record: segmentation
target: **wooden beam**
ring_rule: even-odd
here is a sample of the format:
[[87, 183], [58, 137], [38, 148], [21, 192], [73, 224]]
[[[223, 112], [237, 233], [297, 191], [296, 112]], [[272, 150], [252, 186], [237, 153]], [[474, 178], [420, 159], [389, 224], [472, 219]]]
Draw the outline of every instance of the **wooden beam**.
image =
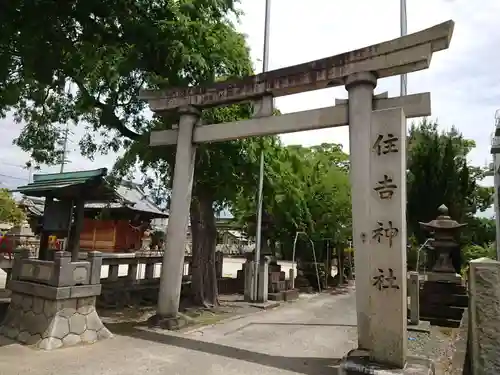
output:
[[307, 63], [284, 68], [236, 80], [222, 82], [214, 85], [172, 89], [164, 91], [146, 90], [141, 92], [141, 98], [149, 102], [151, 110], [158, 112], [171, 110], [188, 105], [204, 108], [255, 99], [267, 95], [272, 95], [276, 97], [336, 86], [343, 85], [346, 77], [354, 73], [370, 71], [375, 73], [380, 78], [407, 73], [427, 68], [433, 53], [448, 48], [453, 31], [454, 21], [448, 21], [421, 31], [389, 41]]
[[[193, 143], [218, 142], [248, 137], [288, 133], [348, 125], [348, 101], [341, 105], [275, 116], [225, 123], [199, 126], [194, 129]], [[399, 107], [403, 108], [407, 118], [427, 116], [431, 114], [430, 93], [423, 93], [400, 97], [381, 99], [374, 99], [374, 110], [378, 110]], [[153, 131], [150, 138], [150, 146], [172, 145], [177, 143], [177, 130]]]

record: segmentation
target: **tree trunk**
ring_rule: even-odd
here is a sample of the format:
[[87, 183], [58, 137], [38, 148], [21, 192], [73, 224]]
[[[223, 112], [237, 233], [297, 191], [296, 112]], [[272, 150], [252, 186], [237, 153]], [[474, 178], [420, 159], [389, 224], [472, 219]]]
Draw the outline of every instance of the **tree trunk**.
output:
[[277, 241], [275, 240], [271, 240], [270, 243], [270, 251], [272, 256], [275, 257], [276, 257], [277, 253]]
[[192, 271], [191, 298], [194, 305], [206, 307], [213, 307], [218, 305], [218, 294], [215, 264], [215, 256], [217, 233], [215, 222], [215, 215], [213, 207], [213, 200], [210, 196], [199, 194], [191, 203], [190, 213], [192, 240]]
[[260, 251], [261, 256], [271, 254], [271, 250], [269, 246], [269, 240], [268, 242], [269, 236], [266, 230], [263, 230], [261, 234], [261, 253]]

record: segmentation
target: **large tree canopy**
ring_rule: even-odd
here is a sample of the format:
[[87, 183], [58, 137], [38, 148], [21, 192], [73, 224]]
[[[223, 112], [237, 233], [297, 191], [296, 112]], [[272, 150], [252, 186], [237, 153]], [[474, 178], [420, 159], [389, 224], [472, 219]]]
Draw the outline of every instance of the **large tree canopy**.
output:
[[[433, 220], [438, 215], [437, 208], [443, 203], [449, 208], [450, 216], [457, 221], [471, 224], [470, 228], [466, 228], [464, 232], [470, 239], [479, 237], [468, 231], [477, 229], [477, 225], [482, 226], [474, 216], [479, 211], [483, 211], [491, 205], [493, 200], [492, 188], [480, 186], [479, 182], [484, 176], [486, 170], [469, 165], [467, 158], [468, 154], [475, 145], [473, 141], [465, 139], [459, 131], [454, 128], [446, 132], [439, 132], [437, 123], [424, 120], [420, 123], [411, 126], [409, 136], [408, 169], [408, 228], [422, 243], [426, 234], [421, 231], [418, 222]], [[484, 234], [482, 238], [488, 237], [492, 235]]]
[[[91, 129], [80, 143], [83, 153], [91, 157], [98, 147], [100, 151], [117, 150], [122, 144], [139, 138], [150, 129], [151, 123], [144, 113], [145, 104], [137, 96], [141, 88], [194, 85], [213, 81], [216, 77], [246, 74], [250, 71], [248, 52], [243, 36], [236, 32], [228, 17], [234, 10], [235, 1], [227, 0], [132, 1], [124, 0], [109, 3], [93, 0], [57, 2], [48, 0], [35, 2], [19, 0], [0, 4], [0, 114], [13, 110], [17, 119], [26, 124], [16, 144], [32, 154], [37, 161], [50, 163], [58, 158], [58, 152], [54, 146], [61, 130], [60, 123], [85, 121]], [[104, 142], [100, 144], [95, 143], [97, 133]]]
[[[324, 144], [312, 147], [292, 146], [285, 147], [276, 142], [272, 148], [266, 149], [266, 154], [263, 208], [265, 213], [263, 220], [263, 252], [277, 253], [278, 249], [283, 257], [290, 259], [295, 235], [299, 231], [304, 232], [315, 241], [330, 239], [334, 243], [342, 243], [350, 236], [351, 208], [348, 169], [348, 157], [337, 144]], [[242, 187], [233, 204], [235, 216], [247, 229], [250, 234], [255, 234], [256, 181], [249, 191]]]
[[[145, 103], [138, 99], [139, 89], [195, 85], [213, 82], [218, 79], [250, 74], [252, 67], [244, 36], [237, 32], [228, 18], [237, 14], [234, 0], [199, 0], [157, 1], [123, 0], [110, 3], [94, 0], [57, 2], [48, 1], [22, 1], [5, 2], [0, 7], [0, 113], [4, 115], [11, 110], [25, 125], [16, 142], [23, 150], [30, 152], [37, 162], [51, 164], [61, 158], [57, 143], [64, 123], [70, 122], [88, 128], [80, 143], [82, 153], [90, 158], [97, 152], [116, 151], [123, 147], [126, 151], [124, 157], [117, 162], [115, 173], [124, 175], [138, 163], [143, 171], [153, 168], [160, 192], [169, 191], [174, 149], [170, 147], [152, 149], [147, 145], [151, 130], [171, 128], [179, 119], [174, 112], [159, 118], [148, 116]], [[214, 262], [215, 236], [214, 206], [223, 204], [231, 193], [231, 187], [250, 173], [256, 141], [247, 140], [198, 147], [191, 219], [193, 236], [193, 300], [199, 304], [217, 304]], [[251, 109], [247, 104], [203, 112], [205, 122], [219, 122], [248, 117]]]

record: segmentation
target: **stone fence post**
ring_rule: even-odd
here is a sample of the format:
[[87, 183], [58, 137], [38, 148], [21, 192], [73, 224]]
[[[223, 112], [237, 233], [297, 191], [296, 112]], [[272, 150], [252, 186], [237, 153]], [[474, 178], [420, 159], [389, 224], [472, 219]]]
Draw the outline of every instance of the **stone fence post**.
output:
[[223, 277], [223, 263], [224, 253], [221, 251], [216, 251], [215, 254], [215, 262], [216, 276], [217, 280]]
[[22, 262], [24, 259], [28, 259], [30, 256], [31, 252], [30, 250], [25, 248], [20, 248], [22, 249], [16, 249], [14, 252], [14, 260], [11, 273], [11, 280], [18, 280], [21, 274]]
[[486, 258], [480, 258], [470, 262], [469, 277], [469, 329], [470, 335], [469, 339], [471, 352], [470, 355], [472, 371], [472, 375], [491, 375], [500, 373], [500, 285], [500, 262]]
[[409, 320], [411, 325], [418, 325], [420, 321], [419, 314], [419, 308], [420, 310], [419, 301], [419, 293], [420, 289], [419, 276], [419, 272], [410, 271], [412, 272], [408, 272], [409, 276], [408, 290], [408, 294], [410, 298], [410, 315]]
[[90, 263], [90, 283], [91, 285], [100, 284], [102, 264], [102, 259], [103, 255], [102, 252], [96, 251], [91, 251], [87, 253], [89, 254], [87, 259]]
[[54, 282], [53, 285], [58, 286], [65, 286], [68, 284], [65, 284], [67, 281], [72, 279], [73, 275], [68, 273], [68, 266], [71, 261], [71, 253], [63, 251], [57, 251], [53, 252], [52, 256], [54, 263], [54, 271], [53, 278]]

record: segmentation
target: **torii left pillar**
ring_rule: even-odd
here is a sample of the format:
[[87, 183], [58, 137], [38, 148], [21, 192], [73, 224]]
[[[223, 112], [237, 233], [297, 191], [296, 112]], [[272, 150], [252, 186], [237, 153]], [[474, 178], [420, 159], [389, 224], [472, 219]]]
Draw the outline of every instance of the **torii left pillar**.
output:
[[192, 140], [194, 128], [200, 117], [200, 112], [192, 106], [187, 106], [179, 108], [180, 117], [174, 169], [173, 183], [168, 224], [166, 234], [166, 247], [164, 252], [161, 271], [160, 286], [156, 315], [149, 320], [152, 325], [159, 325], [169, 329], [179, 325], [177, 321], [184, 266], [185, 240], [188, 223], [195, 163], [196, 148]]

